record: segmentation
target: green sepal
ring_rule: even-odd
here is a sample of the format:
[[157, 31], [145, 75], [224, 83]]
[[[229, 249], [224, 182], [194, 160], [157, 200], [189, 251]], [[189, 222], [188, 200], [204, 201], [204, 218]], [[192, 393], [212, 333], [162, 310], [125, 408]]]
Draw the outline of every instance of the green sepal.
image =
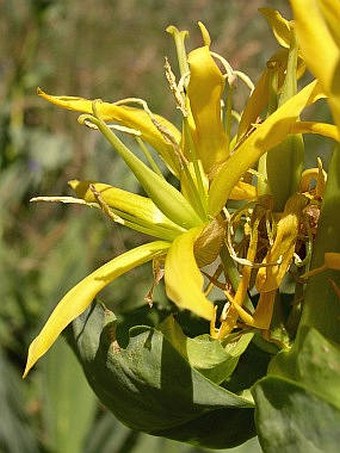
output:
[[[302, 134], [289, 135], [282, 143], [281, 143], [274, 148], [268, 151], [266, 158], [266, 171], [270, 192], [273, 196], [274, 202], [274, 210], [279, 212], [283, 211], [285, 204], [289, 197], [296, 193], [298, 190], [304, 163], [304, 144]], [[297, 85], [298, 45], [296, 41], [294, 31], [290, 31], [290, 48], [288, 56], [286, 75], [279, 98], [279, 106], [282, 105], [297, 93]]]
[[65, 335], [82, 365], [89, 383], [101, 401], [106, 406], [124, 423], [133, 429], [155, 435], [213, 448], [225, 448], [238, 445], [254, 436], [253, 405], [246, 399], [226, 390], [212, 382], [190, 366], [183, 356], [175, 349], [162, 333], [148, 326], [137, 326], [131, 329], [128, 345], [123, 349], [117, 342], [115, 332], [117, 320], [114, 314], [100, 305], [93, 306], [76, 319], [66, 331]]

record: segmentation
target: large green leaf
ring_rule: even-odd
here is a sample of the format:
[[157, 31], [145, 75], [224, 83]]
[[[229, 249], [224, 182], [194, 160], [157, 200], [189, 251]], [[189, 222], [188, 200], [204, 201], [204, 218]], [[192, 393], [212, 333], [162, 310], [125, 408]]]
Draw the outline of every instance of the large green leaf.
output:
[[258, 382], [254, 387], [253, 392], [256, 403], [256, 424], [261, 445], [265, 452], [302, 453], [307, 452], [334, 452], [338, 449], [340, 438], [340, 347], [330, 342], [314, 329], [304, 328], [299, 334], [298, 338], [291, 351], [278, 354], [272, 362], [268, 376]]
[[124, 423], [133, 429], [160, 436], [215, 448], [224, 448], [237, 445], [254, 436], [253, 405], [247, 400], [218, 386], [193, 369], [185, 359], [159, 331], [147, 326], [138, 326], [131, 329], [129, 343], [126, 348], [122, 349], [116, 340], [115, 332], [117, 321], [113, 313], [99, 305], [94, 305], [72, 323], [66, 332], [67, 338], [81, 362], [88, 380], [100, 400]]
[[44, 401], [42, 411], [50, 446], [55, 453], [83, 453], [85, 437], [93, 422], [96, 409], [96, 400], [83, 375], [82, 370], [70, 349], [65, 342], [59, 340], [44, 362], [44, 374], [42, 378]]

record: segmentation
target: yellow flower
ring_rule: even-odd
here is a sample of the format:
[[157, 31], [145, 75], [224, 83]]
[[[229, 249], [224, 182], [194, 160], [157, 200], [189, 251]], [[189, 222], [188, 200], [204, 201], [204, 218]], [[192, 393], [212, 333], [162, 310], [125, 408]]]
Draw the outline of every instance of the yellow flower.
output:
[[[38, 95], [62, 108], [80, 112], [79, 122], [101, 132], [135, 175], [148, 197], [143, 197], [102, 183], [87, 181], [71, 181], [70, 185], [78, 197], [39, 197], [34, 200], [84, 204], [100, 208], [114, 221], [146, 234], [156, 239], [113, 259], [89, 275], [67, 293], [54, 310], [39, 334], [30, 346], [24, 377], [36, 362], [51, 346], [65, 327], [87, 308], [98, 292], [119, 276], [135, 267], [159, 257], [165, 257], [165, 286], [168, 297], [181, 309], [186, 309], [211, 322], [213, 336], [227, 335], [235, 326], [239, 315], [247, 324], [263, 329], [269, 326], [276, 290], [291, 261], [297, 234], [297, 219], [289, 212], [295, 220], [293, 236], [288, 238], [289, 252], [279, 261], [284, 252], [279, 239], [269, 248], [266, 260], [261, 265], [268, 266], [267, 260], [275, 260], [273, 271], [278, 277], [275, 284], [271, 285], [272, 277], [259, 276], [260, 286], [267, 286], [253, 318], [242, 309], [250, 282], [250, 271], [257, 249], [256, 222], [251, 225], [253, 237], [241, 276], [241, 285], [237, 288], [238, 276], [234, 281], [235, 297], [227, 295], [232, 302], [229, 315], [221, 320], [221, 327], [216, 330], [214, 325], [216, 313], [214, 305], [203, 290], [204, 279], [200, 268], [214, 261], [227, 244], [230, 250], [226, 232], [228, 213], [225, 209], [226, 202], [231, 198], [253, 202], [257, 197], [256, 179], [251, 172], [261, 156], [280, 143], [290, 134], [294, 134], [299, 126], [299, 132], [323, 131], [322, 125], [300, 123], [298, 119], [302, 110], [322, 95], [320, 85], [315, 80], [290, 98], [260, 123], [255, 125], [254, 115], [259, 115], [257, 101], [262, 94], [268, 101], [268, 89], [262, 78], [255, 90], [247, 76], [231, 68], [228, 62], [210, 50], [210, 37], [204, 26], [200, 24], [204, 45], [186, 54], [184, 43], [187, 33], [178, 31], [175, 27], [167, 28], [175, 40], [182, 75], [178, 83], [168, 63], [167, 77], [178, 107], [184, 116], [181, 131], [164, 118], [151, 112], [145, 101], [133, 98], [113, 103], [66, 96], [52, 96], [39, 90]], [[232, 138], [230, 130], [233, 116], [230, 85], [239, 76], [250, 88], [252, 93], [241, 117], [239, 129]], [[134, 136], [148, 160], [148, 164], [143, 163], [115, 134], [116, 129]], [[150, 154], [148, 144], [163, 160], [168, 169], [179, 181], [180, 190], [167, 182]], [[282, 220], [278, 227], [278, 238], [285, 232], [286, 223]], [[229, 269], [221, 257], [228, 278]], [[335, 136], [334, 131], [327, 128], [328, 134]]]
[[294, 15], [296, 30], [301, 48], [302, 55], [308, 67], [316, 78], [320, 81], [322, 88], [329, 99], [329, 103], [336, 123], [339, 130], [340, 130], [340, 29], [339, 25], [340, 21], [340, 0], [291, 0], [291, 3]]

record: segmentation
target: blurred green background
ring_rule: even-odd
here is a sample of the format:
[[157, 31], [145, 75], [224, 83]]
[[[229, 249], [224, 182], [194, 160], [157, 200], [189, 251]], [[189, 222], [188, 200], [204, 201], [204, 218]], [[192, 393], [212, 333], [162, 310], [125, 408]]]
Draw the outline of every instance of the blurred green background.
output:
[[[166, 26], [172, 24], [190, 31], [190, 47], [200, 45], [200, 37], [196, 24], [201, 19], [211, 32], [214, 50], [226, 57], [235, 68], [243, 70], [256, 81], [264, 64], [276, 47], [269, 28], [256, 10], [263, 5], [278, 8], [287, 17], [291, 17], [287, 1], [231, 0], [2, 0], [0, 9], [0, 299], [0, 453], [53, 452], [57, 453], [200, 452], [205, 450], [131, 431], [122, 425], [99, 404], [89, 388], [75, 359], [63, 340], [59, 341], [24, 382], [21, 378], [28, 345], [62, 295], [89, 272], [114, 256], [145, 240], [143, 236], [111, 224], [98, 213], [77, 207], [28, 203], [31, 196], [68, 194], [67, 181], [74, 178], [98, 180], [138, 191], [135, 180], [98, 135], [78, 125], [75, 114], [58, 110], [36, 96], [37, 85], [54, 94], [76, 95], [113, 101], [125, 97], [134, 96], [146, 99], [152, 110], [176, 121], [174, 103], [163, 74], [164, 56], [169, 56], [176, 71], [174, 47], [170, 36], [165, 33]], [[102, 297], [113, 307], [122, 312], [145, 303], [143, 298], [150, 284], [150, 268], [141, 268], [112, 284]], [[256, 439], [232, 451], [251, 453], [260, 451]], [[163, 297], [160, 290], [155, 297]]]

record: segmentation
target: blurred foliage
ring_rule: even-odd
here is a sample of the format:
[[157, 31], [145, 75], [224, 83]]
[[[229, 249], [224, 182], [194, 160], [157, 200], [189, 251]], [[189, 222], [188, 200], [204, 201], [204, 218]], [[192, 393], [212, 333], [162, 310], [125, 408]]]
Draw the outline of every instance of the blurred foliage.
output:
[[[44, 103], [35, 96], [38, 84], [54, 94], [70, 94], [116, 100], [128, 96], [136, 96], [147, 99], [152, 109], [170, 118], [173, 111], [173, 101], [163, 76], [164, 55], [174, 56], [171, 40], [164, 31], [167, 25], [172, 24], [190, 29], [196, 43], [200, 39], [195, 22], [201, 20], [208, 26], [214, 40], [214, 49], [227, 58], [235, 68], [240, 68], [255, 79], [275, 46], [265, 22], [257, 14], [257, 8], [265, 5], [278, 8], [289, 17], [286, 1], [208, 0], [140, 0], [3, 0], [0, 4], [0, 96], [0, 276], [0, 452], [8, 453], [25, 452], [87, 453], [98, 452], [198, 452], [203, 450], [175, 442], [134, 432], [125, 427], [103, 408], [98, 406], [71, 351], [61, 340], [26, 382], [20, 380], [28, 344], [51, 309], [65, 292], [92, 269], [143, 240], [143, 236], [101, 220], [100, 214], [77, 207], [30, 205], [28, 199], [38, 194], [67, 194], [67, 181], [72, 178], [97, 179], [137, 190], [136, 183], [119, 160], [115, 158], [101, 139], [83, 130], [67, 114]], [[150, 271], [142, 268], [112, 285], [106, 296], [119, 311], [145, 304], [143, 297], [150, 283]], [[256, 452], [260, 450], [255, 439], [234, 450], [240, 452]], [[320, 147], [316, 140], [309, 147]], [[160, 290], [156, 297], [162, 298]]]

